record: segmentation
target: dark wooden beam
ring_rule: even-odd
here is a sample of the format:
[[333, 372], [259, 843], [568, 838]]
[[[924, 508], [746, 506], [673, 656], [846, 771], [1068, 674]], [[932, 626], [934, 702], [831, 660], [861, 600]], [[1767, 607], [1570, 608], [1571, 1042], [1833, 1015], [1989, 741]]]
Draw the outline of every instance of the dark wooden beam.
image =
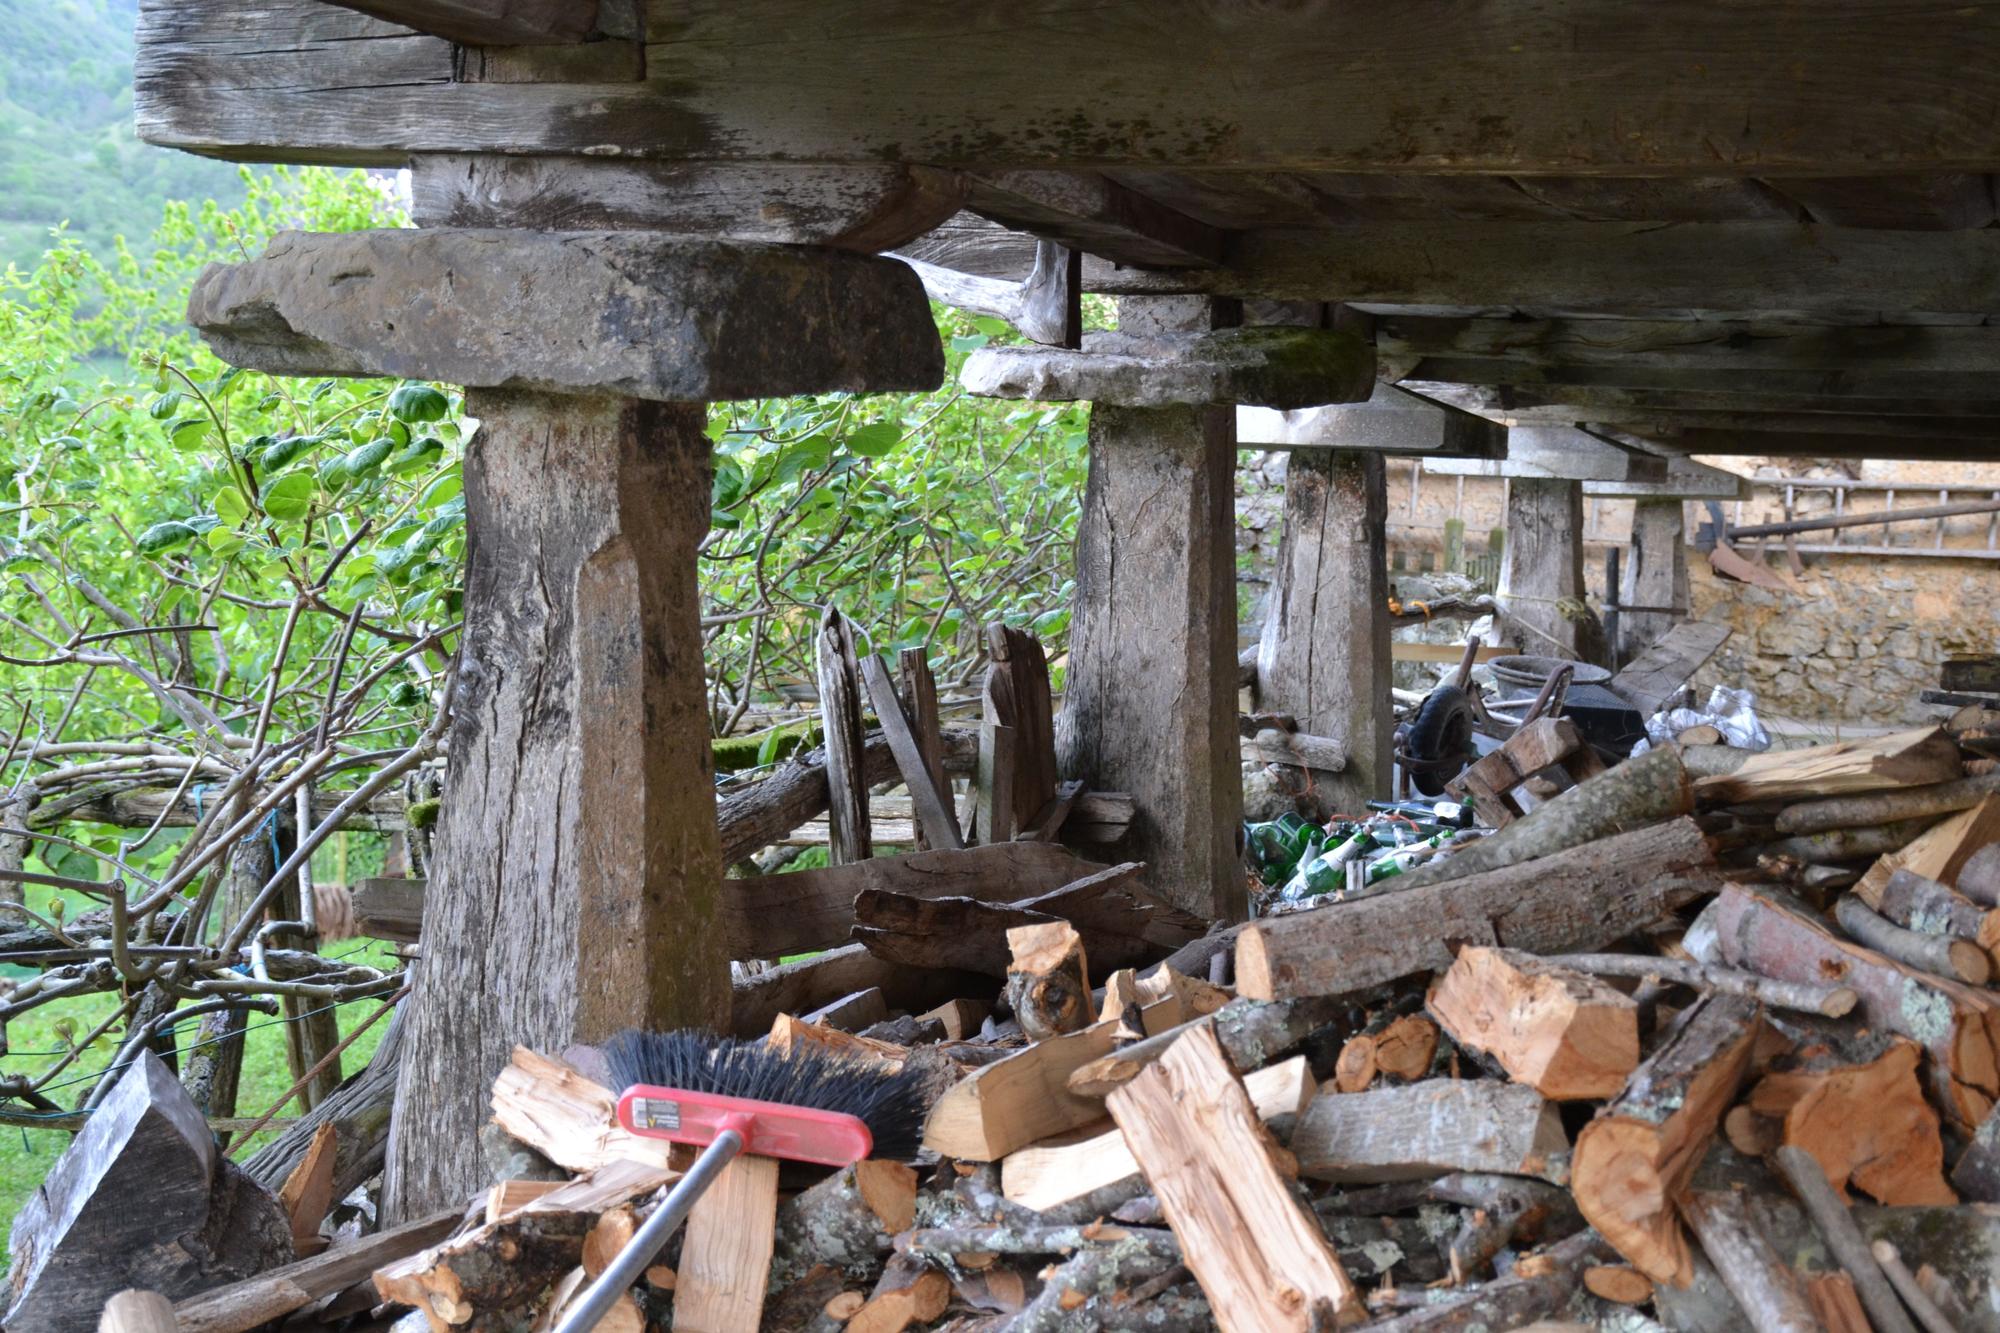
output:
[[1524, 311], [1541, 315], [1608, 314], [1670, 318], [1751, 318], [1851, 323], [1930, 322], [1949, 316], [1975, 321], [2000, 308], [2000, 230], [1904, 232], [1758, 222], [1664, 226], [1626, 223], [1443, 221], [1243, 232], [1230, 238], [1221, 269], [1159, 273], [1086, 266], [1086, 286], [1112, 293], [1190, 291], [1242, 297], [1342, 301], [1379, 314], [1460, 314], [1470, 311]]
[[[246, 156], [348, 160], [417, 151], [571, 151], [591, 143], [615, 152], [739, 161], [906, 162], [986, 168], [1160, 167], [1177, 169], [1585, 176], [1814, 177], [2000, 169], [2000, 2], [1983, 0], [1942, 8], [1916, 0], [1777, 0], [1749, 7], [1690, 0], [1623, 0], [1597, 5], [1517, 0], [1454, 8], [1445, 24], [1391, 5], [1222, 5], [1210, 0], [1064, 0], [979, 13], [912, 0], [822, 0], [806, 11], [793, 0], [688, 0], [650, 5], [648, 65], [659, 82], [626, 100], [471, 85], [419, 90], [382, 76], [362, 51], [334, 53], [315, 96], [267, 76], [261, 59], [233, 59], [192, 83], [150, 17], [142, 26], [141, 121], [157, 140]], [[147, 0], [147, 14], [184, 8], [236, 22], [231, 40], [242, 55], [280, 56], [298, 31], [275, 2], [249, 23], [238, 0]]]
[[1019, 231], [1031, 232], [1119, 264], [1166, 268], [1215, 267], [1222, 255], [1222, 232], [1097, 174], [1048, 171], [1011, 171], [966, 174], [968, 209]]
[[421, 32], [471, 46], [558, 45], [583, 42], [597, 30], [599, 0], [329, 0], [334, 4]]
[[[1989, 433], [1981, 439], [1903, 435], [1872, 436], [1836, 432], [1685, 430], [1671, 438], [1672, 445], [1689, 453], [1716, 456], [1768, 456], [1956, 462], [2000, 462], [2000, 418], [1988, 423]], [[1923, 486], [1912, 486], [1912, 490], [1921, 493]]]
[[1782, 387], [1774, 392], [1747, 386], [1741, 391], [1582, 385], [1497, 386], [1438, 381], [1403, 380], [1400, 387], [1481, 414], [1536, 422], [1631, 421], [1665, 421], [1684, 411], [1716, 411], [1743, 414], [1769, 413], [1810, 415], [1855, 413], [1880, 417], [1966, 418], [1990, 421], [2000, 416], [2000, 405], [1991, 398], [1884, 398], [1847, 396]]

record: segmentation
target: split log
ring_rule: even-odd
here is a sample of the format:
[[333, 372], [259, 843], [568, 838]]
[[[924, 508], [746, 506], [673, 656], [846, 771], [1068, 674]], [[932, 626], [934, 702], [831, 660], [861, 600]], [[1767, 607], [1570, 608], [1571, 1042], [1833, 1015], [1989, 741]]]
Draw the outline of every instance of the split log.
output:
[[1792, 1269], [1751, 1223], [1738, 1196], [1729, 1192], [1695, 1191], [1681, 1201], [1681, 1211], [1695, 1231], [1709, 1259], [1757, 1333], [1817, 1333], [1822, 1328]]
[[172, 1305], [165, 1297], [150, 1291], [128, 1290], [115, 1294], [104, 1306], [97, 1328], [99, 1333], [180, 1333]]
[[1986, 774], [1933, 785], [1806, 801], [1781, 809], [1775, 818], [1776, 831], [1784, 835], [1807, 834], [1833, 829], [1880, 824], [1915, 818], [1931, 818], [1976, 806], [1988, 794], [2000, 793], [2000, 774]]
[[[977, 1162], [997, 1162], [1016, 1149], [1043, 1138], [1085, 1125], [1103, 1114], [1101, 1103], [1075, 1094], [1066, 1087], [1069, 1076], [1081, 1066], [1108, 1053], [1115, 1038], [1115, 1028], [1100, 1024], [1043, 1041], [978, 1070], [951, 1087], [934, 1105], [926, 1123], [924, 1145], [942, 1155]], [[1149, 1033], [1161, 1031], [1177, 1022], [1179, 1000], [1166, 1000], [1148, 1009], [1143, 1016]]]
[[1996, 1107], [1982, 1122], [1953, 1167], [1951, 1182], [1967, 1200], [1991, 1204], [2000, 1204], [2000, 1107]]
[[1660, 1046], [1577, 1138], [1572, 1185], [1580, 1211], [1622, 1256], [1656, 1282], [1685, 1286], [1691, 1275], [1689, 1248], [1673, 1209], [1735, 1096], [1748, 1066], [1759, 1025], [1757, 1006], [1736, 996], [1707, 995], [1683, 1013]]
[[1988, 795], [1978, 804], [1938, 823], [1900, 850], [1882, 855], [1864, 874], [1854, 890], [1872, 907], [1877, 904], [1890, 876], [1899, 868], [1949, 884], [1955, 882], [1963, 865], [1978, 848], [2000, 841], [2000, 795]]
[[[1114, 1129], [1067, 1142], [1059, 1140], [1035, 1144], [1010, 1153], [1001, 1164], [1002, 1193], [1009, 1201], [1048, 1215], [1085, 1198], [1133, 1197], [1142, 1190], [1138, 1164], [1120, 1131]], [[1314, 1099], [1316, 1086], [1303, 1055], [1246, 1075], [1242, 1082], [1259, 1117], [1267, 1122], [1285, 1122], [1287, 1129]], [[1274, 1124], [1274, 1130], [1282, 1141], [1287, 1133]]]
[[1782, 838], [1764, 843], [1761, 849], [1765, 854], [1790, 857], [1802, 862], [1817, 865], [1878, 856], [1901, 849], [1937, 822], [1936, 816], [1920, 816], [1881, 824], [1840, 828]]
[[1197, 1028], [1184, 1035], [1159, 1060], [1107, 1098], [1106, 1105], [1139, 1163], [1223, 1329], [1275, 1333], [1366, 1319], [1363, 1301], [1319, 1227], [1294, 1198], [1273, 1154], [1277, 1151], [1211, 1029]]
[[1812, 1275], [1806, 1279], [1806, 1297], [1815, 1315], [1828, 1333], [1874, 1333], [1851, 1280], [1845, 1272], [1826, 1272]]
[[2000, 1000], [1988, 992], [1925, 973], [1858, 944], [1841, 939], [1814, 918], [1740, 886], [1730, 885], [1705, 912], [1722, 962], [1781, 979], [1819, 983], [1836, 980], [1861, 996], [1857, 1012], [1868, 1025], [1918, 1041], [1931, 1058], [1925, 1064], [1931, 1098], [1948, 1122], [1969, 1134], [1994, 1104], [1994, 1090], [2000, 1087]]
[[730, 1162], [690, 1210], [675, 1273], [674, 1328], [682, 1333], [758, 1333], [772, 1268], [780, 1166], [778, 1159], [745, 1154]]
[[940, 1022], [944, 1029], [945, 1039], [952, 1041], [963, 1041], [978, 1034], [989, 1013], [988, 1006], [978, 1001], [964, 998], [954, 998], [918, 1016], [920, 1022], [934, 1020]]
[[767, 1049], [779, 1055], [789, 1056], [798, 1050], [809, 1048], [858, 1063], [880, 1065], [894, 1069], [901, 1069], [910, 1054], [906, 1047], [794, 1018], [782, 1014], [774, 1023], [765, 1043]]
[[1776, 1166], [1793, 1189], [1821, 1236], [1855, 1285], [1856, 1291], [1878, 1333], [1916, 1333], [1846, 1206], [1835, 1193], [1813, 1156], [1798, 1147], [1781, 1146], [1772, 1154]]
[[950, 1303], [952, 1291], [950, 1282], [944, 1273], [906, 1254], [892, 1256], [869, 1298], [846, 1320], [845, 1327], [851, 1333], [900, 1333], [914, 1324], [928, 1324], [941, 1316]]
[[1514, 950], [1467, 947], [1427, 996], [1429, 1010], [1459, 1045], [1491, 1055], [1511, 1077], [1553, 1100], [1601, 1099], [1616, 1093], [1639, 1062], [1638, 1009], [1630, 997], [1583, 973], [1551, 965], [1534, 956]]
[[779, 1013], [809, 1012], [852, 992], [878, 987], [891, 1007], [915, 1011], [946, 1003], [960, 996], [992, 993], [993, 984], [978, 974], [949, 969], [933, 970], [905, 967], [876, 957], [860, 944], [850, 944], [807, 959], [781, 965], [734, 984], [730, 1028], [738, 1037], [755, 1037], [767, 1031]]
[[1010, 928], [1005, 935], [1011, 961], [1007, 971], [1006, 994], [1016, 1020], [1031, 1042], [1079, 1030], [1092, 1021], [1090, 981], [1082, 937], [1068, 921], [1054, 921]]
[[1622, 764], [1562, 794], [1495, 833], [1411, 873], [1402, 881], [1411, 889], [1516, 865], [1688, 814], [1693, 810], [1693, 788], [1677, 751], [1665, 746]]
[[1953, 780], [1962, 776], [1962, 760], [1957, 746], [1940, 727], [1933, 726], [1794, 750], [1768, 751], [1750, 756], [1733, 773], [1701, 778], [1695, 784], [1696, 799], [1712, 804], [1825, 798], [1886, 789], [1928, 786]]
[[1258, 1069], [1293, 1051], [1313, 1032], [1336, 1019], [1342, 1006], [1327, 997], [1310, 997], [1302, 1000], [1269, 1002], [1236, 999], [1210, 1014], [1117, 1050], [1076, 1069], [1067, 1079], [1068, 1091], [1083, 1096], [1102, 1097], [1125, 1082], [1158, 1057], [1191, 1026], [1212, 1026], [1234, 1068]]
[[482, 1317], [519, 1310], [579, 1263], [585, 1238], [603, 1212], [654, 1191], [674, 1177], [672, 1171], [631, 1161], [618, 1161], [547, 1194], [497, 1222], [488, 1224], [375, 1270], [372, 1281], [381, 1299], [414, 1307], [425, 1314], [433, 1333], [445, 1333]]
[[313, 1254], [325, 1245], [318, 1228], [334, 1202], [333, 1183], [336, 1153], [336, 1137], [333, 1125], [324, 1124], [319, 1127], [305, 1156], [285, 1181], [277, 1195], [290, 1223], [295, 1253], [302, 1256]]
[[913, 1226], [918, 1182], [915, 1170], [901, 1163], [870, 1159], [842, 1169], [787, 1200], [778, 1208], [770, 1286], [774, 1293], [787, 1290], [817, 1268], [830, 1267], [845, 1278], [857, 1281], [873, 1274], [897, 1235]]
[[[1684, 817], [1470, 877], [1396, 890], [1253, 923], [1237, 938], [1236, 966], [1239, 994], [1268, 1000], [1355, 991], [1408, 975], [1450, 967], [1450, 943], [1495, 944], [1532, 953], [1556, 953], [1603, 947], [1720, 886], [1708, 846], [1694, 820]], [[1629, 762], [1510, 825], [1509, 831], [1530, 826], [1536, 816], [1632, 767]]]
[[592, 1172], [616, 1162], [637, 1162], [663, 1170], [670, 1165], [672, 1145], [665, 1140], [634, 1135], [616, 1124], [616, 1095], [566, 1064], [517, 1046], [508, 1065], [495, 1079], [492, 1092], [493, 1120], [504, 1132], [572, 1172]]
[[1783, 1122], [1781, 1142], [1809, 1151], [1843, 1200], [1850, 1184], [1886, 1205], [1951, 1204], [1958, 1201], [1943, 1177], [1943, 1149], [1937, 1112], [1926, 1103], [1917, 1074], [1920, 1049], [1906, 1038], [1856, 1038], [1880, 1051], [1870, 1058], [1815, 1042], [1790, 1061], [1782, 1057], [1751, 1090], [1747, 1105], [1752, 1113]]
[[1617, 1304], [1640, 1306], [1651, 1302], [1655, 1286], [1645, 1275], [1626, 1265], [1601, 1265], [1584, 1270], [1583, 1280], [1586, 1290], [1599, 1298]]
[[49, 1333], [90, 1333], [106, 1300], [123, 1289], [135, 1288], [175, 1299], [240, 1280], [292, 1259], [290, 1222], [275, 1198], [216, 1151], [208, 1126], [174, 1075], [150, 1049], [143, 1049], [92, 1112], [40, 1186], [22, 1204], [9, 1238], [13, 1260], [5, 1327]]
[[182, 1333], [244, 1333], [284, 1317], [368, 1279], [374, 1271], [441, 1242], [461, 1223], [462, 1210], [452, 1209], [324, 1251], [319, 1255], [267, 1271], [241, 1282], [181, 1301], [174, 1309]]
[[1289, 1145], [1303, 1176], [1336, 1183], [1367, 1183], [1413, 1179], [1456, 1172], [1495, 1172], [1538, 1177], [1560, 1185], [1570, 1178], [1570, 1152], [1557, 1107], [1529, 1088], [1500, 1082], [1435, 1079], [1396, 1088], [1316, 1098], [1300, 1118]]
[[570, 1182], [566, 1172], [561, 1179], [541, 1180], [522, 1178], [505, 1179], [496, 1182], [487, 1192], [483, 1221], [490, 1223], [498, 1221], [546, 1195], [566, 1186]]
[[1402, 1014], [1382, 1025], [1379, 1031], [1363, 1031], [1344, 1043], [1336, 1062], [1334, 1081], [1339, 1093], [1352, 1093], [1367, 1090], [1380, 1075], [1388, 1075], [1397, 1085], [1423, 1080], [1431, 1071], [1438, 1045], [1438, 1025], [1417, 1014]]
[[1941, 934], [1923, 934], [1900, 927], [1870, 909], [1858, 895], [1844, 895], [1835, 903], [1834, 918], [1844, 931], [1860, 943], [1892, 959], [1940, 977], [1948, 978], [1982, 987], [1991, 976], [1992, 962], [1988, 954], [1972, 941]]
[[1872, 904], [1877, 912], [1896, 924], [1922, 934], [1954, 936], [1974, 942], [1993, 959], [2000, 963], [2000, 911], [1979, 905], [1936, 880], [1905, 868], [1896, 870], [1882, 888], [1878, 900]]

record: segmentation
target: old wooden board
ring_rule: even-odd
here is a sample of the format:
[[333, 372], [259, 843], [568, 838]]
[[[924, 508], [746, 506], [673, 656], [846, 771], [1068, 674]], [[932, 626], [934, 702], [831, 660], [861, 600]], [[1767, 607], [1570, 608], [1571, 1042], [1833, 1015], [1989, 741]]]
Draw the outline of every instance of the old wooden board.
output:
[[1689, 621], [1674, 626], [1613, 677], [1608, 687], [1645, 716], [1650, 717], [1716, 653], [1733, 632], [1728, 627], [1699, 621]]

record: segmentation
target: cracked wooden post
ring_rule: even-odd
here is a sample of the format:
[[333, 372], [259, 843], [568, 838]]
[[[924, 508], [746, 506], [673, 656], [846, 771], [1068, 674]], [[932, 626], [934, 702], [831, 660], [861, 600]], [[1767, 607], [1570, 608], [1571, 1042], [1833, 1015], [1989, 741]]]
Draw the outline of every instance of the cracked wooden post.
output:
[[550, 1051], [632, 1027], [728, 1026], [731, 1000], [702, 661], [695, 549], [710, 525], [706, 401], [830, 391], [927, 390], [942, 380], [942, 354], [918, 279], [898, 262], [804, 247], [706, 243], [642, 234], [433, 229], [277, 238], [264, 258], [203, 274], [189, 315], [226, 360], [284, 374], [394, 374], [468, 384], [468, 412], [482, 423], [465, 465], [469, 544], [464, 635], [446, 789], [423, 925], [424, 954], [406, 1028], [390, 1154], [388, 1213], [401, 1218], [461, 1202], [486, 1182], [476, 1143], [493, 1077], [517, 1042]]
[[1305, 732], [1337, 738], [1345, 744], [1348, 764], [1338, 773], [1310, 771], [1309, 799], [1321, 818], [1363, 810], [1367, 801], [1391, 797], [1393, 751], [1391, 647], [1386, 550], [1387, 511], [1385, 465], [1380, 453], [1300, 448], [1289, 459], [1279, 552], [1257, 653], [1258, 708], [1291, 714]]
[[1064, 702], [1055, 730], [1060, 773], [1096, 788], [1131, 792], [1137, 804], [1133, 826], [1120, 855], [1148, 863], [1148, 884], [1175, 905], [1208, 917], [1238, 919], [1246, 912], [1245, 876], [1237, 846], [1241, 817], [1240, 743], [1236, 727], [1237, 633], [1235, 589], [1233, 405], [1244, 403], [1286, 409], [1367, 399], [1373, 383], [1373, 345], [1348, 332], [1299, 328], [1218, 328], [1234, 311], [1206, 298], [1140, 298], [1120, 301], [1120, 332], [1086, 335], [1081, 351], [1040, 348], [983, 349], [969, 358], [960, 378], [972, 393], [1092, 403], [1089, 471], [1078, 543], [1077, 583]]
[[1520, 651], [1530, 655], [1564, 657], [1595, 663], [1604, 657], [1602, 628], [1588, 610], [1584, 579], [1582, 486], [1578, 480], [1519, 476], [1510, 478], [1506, 510], [1506, 545], [1503, 570], [1497, 595], [1509, 618], [1520, 626]]
[[[1688, 615], [1690, 591], [1685, 538], [1685, 510], [1683, 500], [1639, 498], [1634, 503], [1631, 558], [1623, 576], [1620, 597], [1618, 657], [1629, 662]], [[1624, 606], [1672, 608], [1672, 613], [1646, 610], [1625, 610]]]

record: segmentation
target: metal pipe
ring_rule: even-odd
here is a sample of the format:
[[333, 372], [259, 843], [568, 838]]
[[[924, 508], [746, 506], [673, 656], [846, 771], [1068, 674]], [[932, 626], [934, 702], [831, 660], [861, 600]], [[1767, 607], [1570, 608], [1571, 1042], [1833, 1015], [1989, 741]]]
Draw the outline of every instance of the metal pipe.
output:
[[721, 1171], [743, 1151], [744, 1139], [736, 1130], [725, 1130], [719, 1134], [597, 1280], [586, 1289], [557, 1325], [554, 1333], [591, 1333], [614, 1304], [644, 1273]]

